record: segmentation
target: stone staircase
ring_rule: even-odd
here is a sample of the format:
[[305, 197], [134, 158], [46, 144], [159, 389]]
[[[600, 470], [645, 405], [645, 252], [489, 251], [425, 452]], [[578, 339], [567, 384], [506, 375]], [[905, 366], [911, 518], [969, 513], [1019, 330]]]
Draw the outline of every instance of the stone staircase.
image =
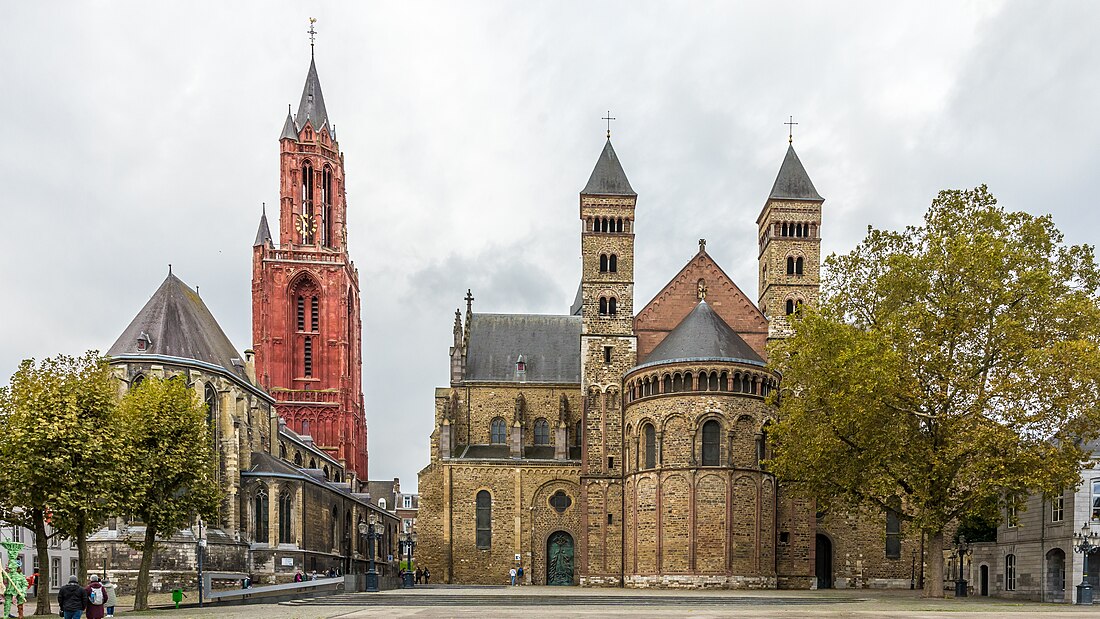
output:
[[618, 606], [651, 607], [658, 606], [699, 607], [791, 606], [848, 603], [862, 601], [856, 598], [839, 598], [792, 595], [748, 596], [719, 592], [691, 594], [587, 593], [582, 589], [573, 589], [568, 593], [522, 593], [503, 586], [496, 591], [464, 589], [461, 593], [451, 589], [423, 589], [411, 592], [400, 590], [376, 593], [344, 593], [321, 597], [288, 601], [281, 604], [291, 606], [435, 607], [505, 607], [548, 606]]

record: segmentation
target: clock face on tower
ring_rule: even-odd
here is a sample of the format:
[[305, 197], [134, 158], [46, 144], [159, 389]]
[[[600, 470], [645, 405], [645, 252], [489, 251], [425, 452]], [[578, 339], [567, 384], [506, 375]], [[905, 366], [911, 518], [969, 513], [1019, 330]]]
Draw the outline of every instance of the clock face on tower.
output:
[[295, 218], [295, 226], [302, 238], [303, 244], [310, 244], [316, 231], [316, 225], [312, 216], [304, 214], [297, 214]]

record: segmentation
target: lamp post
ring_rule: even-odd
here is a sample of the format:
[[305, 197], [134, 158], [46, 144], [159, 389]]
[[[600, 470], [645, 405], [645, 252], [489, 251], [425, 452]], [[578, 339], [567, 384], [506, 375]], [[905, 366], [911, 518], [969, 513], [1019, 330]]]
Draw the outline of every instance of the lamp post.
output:
[[207, 542], [203, 537], [203, 522], [200, 517], [198, 520], [198, 536], [196, 554], [197, 552], [198, 581], [198, 599], [199, 607], [202, 608], [204, 603], [203, 559]]
[[958, 568], [957, 577], [955, 581], [955, 598], [962, 598], [968, 596], [968, 581], [964, 574], [965, 559], [969, 552], [969, 548], [965, 536], [960, 535], [957, 543], [956, 550], [958, 558]]
[[403, 574], [403, 584], [404, 588], [413, 588], [415, 583], [414, 578], [413, 563], [412, 565], [413, 550], [417, 540], [417, 536], [415, 532], [407, 532], [402, 534], [400, 540], [404, 546], [407, 558], [406, 564], [406, 568]]
[[359, 532], [367, 538], [368, 550], [369, 568], [366, 577], [366, 592], [378, 592], [378, 574], [376, 570], [374, 555], [375, 541], [380, 535], [375, 532], [375, 526], [377, 522], [377, 516], [372, 512], [368, 517], [368, 523], [359, 523]]
[[1100, 534], [1091, 530], [1087, 519], [1080, 531], [1074, 534], [1074, 551], [1082, 554], [1083, 560], [1083, 568], [1082, 581], [1077, 587], [1077, 605], [1092, 605], [1093, 594], [1087, 578], [1088, 560], [1089, 554], [1100, 547]]

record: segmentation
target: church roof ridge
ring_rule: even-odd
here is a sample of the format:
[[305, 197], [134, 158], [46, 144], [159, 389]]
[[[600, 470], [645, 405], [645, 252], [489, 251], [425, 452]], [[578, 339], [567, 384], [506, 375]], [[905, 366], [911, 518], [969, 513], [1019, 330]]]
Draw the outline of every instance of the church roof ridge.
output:
[[630, 184], [609, 138], [608, 138], [585, 187], [581, 192], [582, 195], [618, 195], [637, 196]]
[[307, 121], [311, 123], [314, 130], [319, 132], [329, 121], [314, 58], [311, 61], [297, 112], [294, 118], [297, 127], [304, 127]]
[[[171, 272], [107, 352], [107, 356], [160, 355], [200, 361], [221, 367], [245, 380], [241, 363], [242, 356], [232, 344], [197, 292], [173, 274]], [[144, 348], [140, 347], [139, 340], [143, 340]]]
[[656, 363], [692, 359], [733, 359], [762, 364], [763, 360], [710, 306], [706, 301], [701, 299], [692, 310], [652, 351], [645, 359], [645, 365], [652, 365]]
[[789, 145], [778, 174], [769, 195], [769, 199], [816, 201], [824, 201], [823, 197], [818, 193], [793, 147], [793, 143]]

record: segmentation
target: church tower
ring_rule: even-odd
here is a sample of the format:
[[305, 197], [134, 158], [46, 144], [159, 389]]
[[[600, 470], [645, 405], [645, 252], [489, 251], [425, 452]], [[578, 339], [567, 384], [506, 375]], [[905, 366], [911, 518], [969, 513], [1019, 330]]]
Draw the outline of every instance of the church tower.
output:
[[759, 233], [759, 308], [769, 321], [768, 342], [790, 335], [790, 324], [787, 317], [803, 305], [814, 306], [818, 303], [820, 283], [820, 242], [821, 208], [824, 201], [815, 188], [793, 147], [789, 146], [774, 185], [757, 221]]
[[310, 436], [316, 445], [344, 463], [347, 470], [362, 482], [367, 482], [367, 439], [361, 382], [361, 330], [358, 272], [347, 251], [347, 215], [344, 160], [324, 100], [315, 62], [312, 57], [296, 114], [288, 113], [279, 137], [280, 165], [279, 243], [276, 247], [264, 212], [253, 247], [253, 337], [257, 380], [277, 400], [277, 412], [293, 431]]
[[610, 140], [610, 132], [587, 184], [580, 194], [582, 275], [581, 280], [581, 378], [584, 407], [582, 466], [581, 474], [583, 527], [579, 561], [581, 585], [618, 586], [622, 579], [622, 477], [623, 471], [622, 376], [636, 363], [637, 343], [633, 328], [634, 228], [637, 195], [631, 187]]

